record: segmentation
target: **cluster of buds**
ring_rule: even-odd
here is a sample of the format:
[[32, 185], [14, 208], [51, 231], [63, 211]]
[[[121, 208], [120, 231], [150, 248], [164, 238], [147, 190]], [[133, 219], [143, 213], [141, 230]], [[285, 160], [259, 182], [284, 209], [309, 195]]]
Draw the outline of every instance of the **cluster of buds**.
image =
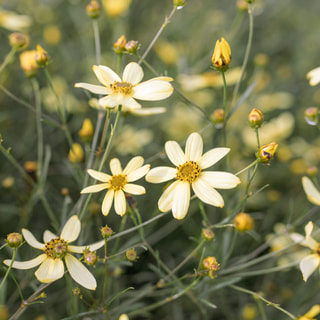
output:
[[214, 52], [211, 59], [214, 66], [217, 71], [223, 72], [227, 70], [231, 61], [231, 49], [229, 43], [222, 36], [221, 41], [218, 39], [215, 46]]
[[253, 108], [250, 112], [248, 118], [250, 126], [255, 129], [260, 128], [263, 123], [264, 119], [264, 115], [263, 114], [259, 109], [255, 108]]
[[250, 215], [246, 213], [242, 212], [236, 215], [233, 221], [233, 222], [235, 229], [241, 232], [243, 232], [250, 231], [254, 226], [254, 221]]
[[214, 278], [216, 277], [216, 273], [219, 269], [219, 265], [215, 257], [213, 256], [209, 256], [204, 259], [203, 259], [202, 263], [202, 267], [207, 273], [207, 274], [210, 278]]
[[311, 108], [307, 108], [304, 113], [304, 117], [306, 121], [309, 125], [316, 126], [318, 124], [319, 118], [319, 111], [317, 107], [309, 107]]
[[99, 17], [101, 13], [101, 7], [99, 3], [95, 0], [91, 0], [89, 4], [86, 6], [86, 10], [87, 14], [90, 18], [95, 19]]
[[278, 147], [278, 144], [274, 142], [269, 143], [269, 144], [261, 146], [257, 152], [256, 151], [256, 156], [259, 162], [268, 164], [272, 159]]
[[136, 40], [131, 40], [127, 42], [126, 39], [125, 35], [123, 35], [117, 39], [113, 45], [115, 53], [120, 54], [120, 55], [123, 54], [127, 53], [128, 54], [134, 54], [138, 51], [140, 46], [139, 42], [135, 41]]

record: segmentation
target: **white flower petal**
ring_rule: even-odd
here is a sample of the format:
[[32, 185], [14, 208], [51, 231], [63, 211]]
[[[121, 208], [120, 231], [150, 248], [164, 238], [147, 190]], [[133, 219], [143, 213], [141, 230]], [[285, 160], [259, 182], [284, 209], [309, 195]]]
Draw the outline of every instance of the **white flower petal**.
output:
[[198, 133], [194, 133], [190, 134], [186, 142], [185, 155], [185, 159], [188, 161], [195, 161], [197, 162], [200, 158], [202, 154], [203, 150], [203, 141], [201, 137]]
[[174, 190], [174, 197], [172, 205], [172, 211], [174, 218], [179, 220], [183, 219], [186, 215], [189, 208], [190, 200], [190, 184], [187, 182], [178, 181], [181, 183], [178, 183]]
[[106, 183], [100, 183], [95, 185], [94, 185], [86, 187], [87, 188], [82, 189], [80, 193], [82, 194], [87, 193], [92, 193], [99, 192], [103, 190], [108, 189], [108, 186], [110, 186]]
[[307, 225], [305, 227], [305, 231], [306, 239], [308, 239], [311, 235], [313, 229], [313, 225], [312, 221], [309, 221]]
[[149, 101], [153, 101], [162, 100], [167, 98], [172, 94], [173, 90], [173, 89], [172, 85], [168, 82], [160, 80], [152, 80], [151, 78], [151, 80], [140, 83], [134, 87], [133, 86], [132, 92], [132, 96], [137, 99], [142, 100]]
[[56, 259], [46, 258], [35, 273], [36, 278], [41, 282], [46, 283], [48, 283], [59, 279], [63, 277], [64, 273], [64, 267], [63, 263], [61, 259]]
[[150, 165], [148, 164], [134, 171], [127, 175], [127, 180], [130, 182], [132, 182], [137, 180], [141, 178], [147, 174], [150, 169]]
[[116, 81], [117, 82], [121, 82], [121, 78], [111, 69], [109, 67], [103, 66], [95, 66], [97, 65], [93, 66], [93, 70], [100, 83], [107, 87], [108, 87], [113, 83]]
[[126, 166], [123, 171], [124, 172], [122, 173], [127, 175], [136, 170], [142, 166], [144, 161], [144, 158], [140, 156], [135, 156], [137, 157], [132, 158]]
[[41, 243], [37, 240], [36, 239], [30, 231], [26, 229], [22, 229], [22, 233], [25, 240], [29, 245], [35, 248], [42, 250], [45, 246], [45, 244]]
[[240, 183], [241, 183], [240, 179], [236, 176], [230, 173], [226, 172], [220, 172], [209, 171], [205, 172], [202, 172], [200, 176], [203, 181], [209, 185], [214, 188], [223, 189], [230, 189], [235, 187]]
[[105, 217], [109, 213], [113, 202], [114, 194], [114, 190], [112, 189], [110, 189], [106, 194], [103, 201], [102, 206], [102, 212]]
[[131, 84], [134, 85], [138, 84], [142, 79], [144, 75], [142, 67], [138, 64], [134, 62], [130, 62], [132, 63], [127, 64], [123, 72], [123, 81]]
[[103, 86], [98, 85], [94, 85], [87, 83], [76, 83], [74, 86], [77, 88], [82, 88], [87, 90], [93, 93], [97, 94], [106, 95], [112, 93], [112, 90]]
[[219, 192], [218, 192], [203, 181], [200, 178], [195, 181], [192, 184], [193, 189], [198, 198], [205, 203], [218, 207], [223, 207], [224, 205], [224, 201], [222, 197]]
[[309, 84], [312, 86], [314, 86], [318, 84], [319, 82], [320, 84], [320, 67], [316, 67], [318, 68], [313, 69], [307, 73], [307, 75], [306, 76], [308, 80], [309, 78]]
[[177, 172], [177, 169], [169, 167], [163, 167], [157, 167], [150, 170], [147, 174], [145, 180], [151, 183], [159, 183], [167, 181], [172, 179], [176, 176]]
[[302, 178], [302, 182], [303, 188], [307, 196], [308, 200], [312, 203], [316, 205], [320, 205], [320, 193], [309, 178], [305, 176]]
[[134, 195], [138, 195], [145, 194], [146, 192], [145, 188], [142, 186], [134, 184], [126, 184], [123, 189], [126, 192]]
[[296, 243], [305, 247], [307, 247], [315, 251], [318, 247], [319, 246], [317, 242], [311, 237], [310, 237], [307, 239], [301, 235], [297, 233], [291, 233], [290, 236], [291, 239]]
[[101, 240], [101, 241], [91, 244], [84, 246], [76, 246], [70, 245], [69, 244], [68, 249], [70, 252], [79, 253], [83, 253], [83, 251], [87, 248], [91, 251], [93, 252], [99, 249], [104, 246], [105, 242], [105, 240]]
[[117, 175], [122, 174], [122, 169], [121, 164], [119, 160], [120, 159], [114, 158], [110, 161], [110, 169], [113, 175]]
[[166, 188], [160, 198], [158, 202], [158, 206], [160, 211], [165, 212], [171, 210], [173, 203], [175, 193], [175, 189], [180, 182], [181, 181], [175, 181]]
[[[33, 268], [37, 266], [45, 260], [47, 256], [45, 255], [47, 254], [42, 254], [31, 260], [25, 261], [14, 261], [13, 266], [11, 267], [18, 269], [24, 270]], [[4, 260], [3, 263], [8, 266], [10, 266], [12, 260]]]
[[300, 269], [303, 275], [303, 280], [306, 281], [307, 281], [309, 277], [315, 270], [319, 265], [320, 261], [319, 255], [317, 254], [311, 254], [313, 255], [309, 255], [302, 259], [300, 263]]
[[174, 165], [178, 167], [179, 166], [186, 162], [186, 158], [179, 144], [175, 141], [167, 141], [165, 144], [165, 150], [167, 155], [169, 159]]
[[103, 182], [107, 182], [111, 179], [111, 175], [97, 171], [92, 169], [88, 169], [87, 171], [90, 176], [99, 181]]
[[75, 281], [82, 286], [90, 290], [95, 290], [97, 285], [96, 281], [94, 277], [86, 267], [74, 257], [72, 255], [68, 254], [67, 254], [65, 258], [65, 262], [68, 270], [71, 276], [74, 280]]
[[43, 235], [43, 239], [45, 243], [49, 242], [53, 239], [54, 239], [58, 238], [58, 236], [50, 231], [48, 230], [46, 230]]
[[79, 219], [77, 215], [73, 215], [73, 216], [69, 218], [69, 219], [64, 226], [61, 233], [61, 238], [69, 242], [71, 242], [77, 239], [79, 235], [81, 228], [81, 224]]
[[136, 101], [135, 99], [128, 95], [126, 95], [122, 97], [121, 101], [122, 102], [118, 104], [121, 104], [123, 107], [123, 111], [127, 110], [129, 112], [136, 110], [140, 110], [141, 108], [141, 104]]
[[156, 107], [152, 108], [148, 108], [136, 109], [129, 110], [127, 111], [137, 116], [146, 116], [150, 115], [159, 114], [166, 112], [166, 108], [162, 107]]
[[[118, 106], [119, 104], [118, 99], [116, 99], [114, 98], [114, 94], [110, 94], [112, 95], [109, 95], [99, 99], [98, 101], [98, 105], [102, 108], [114, 108]], [[118, 98], [118, 95], [117, 96]]]
[[123, 216], [126, 212], [126, 200], [124, 192], [121, 190], [116, 190], [114, 196], [114, 204], [115, 210], [118, 215]]
[[230, 150], [229, 148], [214, 148], [205, 153], [199, 160], [198, 163], [202, 170], [212, 166], [225, 156]]

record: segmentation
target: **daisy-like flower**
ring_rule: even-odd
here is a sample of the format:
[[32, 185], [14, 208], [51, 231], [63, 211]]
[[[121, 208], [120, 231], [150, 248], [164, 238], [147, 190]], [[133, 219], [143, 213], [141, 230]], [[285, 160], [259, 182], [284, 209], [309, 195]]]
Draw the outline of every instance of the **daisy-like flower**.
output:
[[142, 186], [130, 183], [139, 179], [146, 175], [150, 168], [149, 164], [142, 166], [144, 161], [142, 157], [138, 156], [131, 159], [123, 171], [119, 160], [115, 158], [110, 161], [110, 168], [112, 175], [111, 175], [90, 169], [88, 171], [89, 175], [102, 183], [86, 187], [80, 193], [95, 193], [107, 189], [107, 192], [102, 203], [102, 212], [105, 216], [109, 213], [114, 199], [114, 204], [115, 210], [118, 215], [123, 216], [126, 212], [126, 203], [125, 192], [136, 195], [140, 195], [146, 192], [144, 187]]
[[[44, 243], [39, 242], [30, 231], [26, 229], [22, 229], [22, 233], [25, 240], [29, 245], [45, 252], [31, 260], [22, 262], [15, 260], [12, 267], [18, 269], [30, 269], [40, 265], [40, 266], [35, 273], [36, 278], [41, 282], [46, 283], [52, 282], [61, 278], [64, 274], [64, 261], [71, 276], [75, 281], [84, 287], [91, 290], [95, 290], [97, 284], [95, 278], [79, 260], [69, 253], [71, 252], [78, 253], [83, 253], [84, 249], [89, 249], [91, 251], [95, 251], [104, 245], [104, 240], [98, 242], [87, 246], [78, 246], [70, 245], [71, 242], [75, 241], [78, 237], [81, 229], [81, 225], [78, 217], [74, 215], [66, 222], [59, 237], [48, 230], [45, 231], [43, 237]], [[3, 263], [10, 267], [11, 260], [5, 260]]]
[[222, 189], [228, 189], [233, 188], [240, 183], [240, 179], [236, 176], [230, 173], [225, 172], [209, 171], [205, 172], [203, 170], [213, 165], [226, 155], [231, 150], [227, 148], [214, 148], [202, 155], [203, 149], [203, 142], [201, 136], [197, 133], [192, 133], [187, 139], [185, 152], [184, 154], [178, 143], [174, 141], [168, 141], [165, 145], [165, 150], [169, 159], [177, 168], [167, 167], [159, 167], [151, 169], [146, 176], [146, 181], [154, 183], [159, 183], [174, 179], [176, 179], [163, 193], [158, 202], [159, 209], [163, 212], [172, 210], [174, 218], [179, 219], [183, 219], [188, 211], [190, 199], [190, 185], [198, 198], [205, 203], [219, 207], [224, 207], [224, 201], [220, 193], [215, 190], [215, 188]]
[[309, 277], [315, 270], [320, 264], [320, 245], [311, 235], [313, 228], [313, 223], [310, 221], [305, 227], [305, 237], [297, 233], [292, 233], [290, 236], [293, 241], [303, 246], [310, 248], [313, 252], [311, 254], [304, 257], [300, 262], [299, 266], [303, 276], [303, 280], [306, 281]]
[[318, 68], [313, 69], [307, 73], [306, 77], [309, 81], [310, 86], [316, 86], [319, 82], [320, 84], [320, 67], [316, 67]]
[[75, 87], [86, 89], [93, 93], [103, 95], [105, 96], [98, 100], [101, 107], [113, 108], [122, 105], [124, 108], [133, 110], [141, 108], [141, 105], [134, 99], [150, 101], [162, 100], [170, 96], [174, 90], [170, 82], [174, 80], [169, 77], [157, 77], [141, 83], [144, 73], [140, 65], [134, 62], [131, 62], [125, 67], [122, 79], [111, 69], [105, 66], [93, 66], [93, 70], [99, 81], [103, 86], [84, 83], [76, 83]]
[[310, 178], [309, 178], [305, 176], [302, 178], [302, 182], [303, 188], [306, 194], [309, 201], [314, 204], [319, 206], [320, 204], [320, 193], [314, 185]]

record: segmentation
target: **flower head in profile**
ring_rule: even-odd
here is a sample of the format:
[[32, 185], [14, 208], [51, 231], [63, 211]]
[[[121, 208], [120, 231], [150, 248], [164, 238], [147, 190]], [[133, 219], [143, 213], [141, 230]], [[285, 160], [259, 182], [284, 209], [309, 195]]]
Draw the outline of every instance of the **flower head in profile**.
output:
[[306, 194], [309, 201], [314, 204], [319, 206], [320, 204], [320, 193], [311, 180], [311, 179], [305, 176], [302, 178], [302, 182], [303, 188]]
[[149, 101], [163, 100], [171, 95], [173, 91], [173, 87], [170, 83], [173, 79], [169, 77], [159, 77], [153, 78], [147, 81], [141, 82], [144, 74], [140, 65], [134, 62], [130, 62], [125, 68], [123, 74], [122, 79], [112, 70], [108, 67], [104, 66], [93, 66], [93, 70], [101, 85], [96, 85], [85, 83], [76, 83], [75, 87], [86, 89], [93, 93], [103, 95], [105, 97], [100, 98], [99, 103], [101, 107], [113, 108], [122, 105], [124, 108], [133, 110], [141, 108], [141, 105], [134, 99]]
[[313, 223], [310, 221], [305, 227], [305, 237], [297, 233], [292, 233], [290, 236], [293, 241], [303, 246], [310, 248], [313, 252], [311, 254], [304, 257], [300, 262], [300, 269], [303, 275], [303, 280], [306, 282], [309, 277], [315, 270], [320, 264], [320, 245], [311, 235], [313, 228]]
[[224, 207], [224, 201], [220, 193], [214, 188], [223, 189], [232, 189], [240, 183], [240, 179], [236, 176], [230, 173], [213, 171], [202, 171], [212, 166], [227, 154], [231, 150], [227, 148], [214, 148], [202, 155], [203, 149], [203, 142], [201, 136], [197, 133], [193, 133], [188, 137], [184, 154], [178, 143], [174, 141], [168, 141], [165, 145], [165, 150], [169, 159], [175, 166], [175, 168], [169, 167], [159, 167], [151, 169], [146, 176], [146, 181], [154, 183], [161, 183], [173, 179], [177, 180], [167, 187], [157, 203], [161, 212], [172, 210], [174, 218], [179, 219], [183, 219], [186, 215], [189, 207], [190, 197], [190, 185], [198, 198], [205, 203], [218, 207]]
[[231, 61], [231, 49], [229, 43], [222, 37], [220, 42], [219, 38], [216, 42], [216, 43], [213, 55], [211, 60], [214, 65], [215, 68], [219, 71], [226, 71]]
[[90, 169], [88, 171], [89, 175], [102, 183], [86, 187], [80, 193], [95, 193], [107, 189], [107, 192], [102, 203], [102, 212], [105, 216], [108, 214], [111, 208], [114, 199], [114, 204], [115, 210], [118, 215], [123, 216], [126, 212], [126, 201], [125, 192], [136, 195], [140, 195], [145, 193], [145, 188], [142, 186], [130, 183], [142, 178], [148, 172], [150, 168], [149, 164], [143, 166], [144, 158], [138, 156], [131, 159], [123, 171], [119, 160], [115, 158], [110, 161], [110, 168], [112, 175], [111, 175]]
[[[84, 287], [91, 290], [95, 290], [97, 284], [94, 277], [81, 262], [70, 253], [81, 253], [86, 249], [93, 251], [97, 250], [104, 245], [104, 240], [87, 246], [78, 246], [70, 245], [71, 242], [75, 241], [78, 237], [81, 229], [81, 225], [78, 218], [75, 214], [65, 224], [59, 237], [46, 229], [43, 236], [44, 243], [39, 242], [28, 229], [22, 229], [22, 233], [25, 240], [29, 245], [44, 252], [32, 260], [21, 262], [15, 260], [12, 267], [18, 269], [29, 269], [41, 265], [34, 274], [40, 282], [47, 283], [60, 279], [64, 274], [64, 261], [71, 276], [75, 281]], [[4, 262], [8, 267], [11, 263], [11, 260], [5, 260]]]
[[320, 84], [320, 67], [316, 67], [318, 68], [313, 69], [307, 73], [306, 77], [309, 81], [310, 86], [316, 86], [319, 82]]

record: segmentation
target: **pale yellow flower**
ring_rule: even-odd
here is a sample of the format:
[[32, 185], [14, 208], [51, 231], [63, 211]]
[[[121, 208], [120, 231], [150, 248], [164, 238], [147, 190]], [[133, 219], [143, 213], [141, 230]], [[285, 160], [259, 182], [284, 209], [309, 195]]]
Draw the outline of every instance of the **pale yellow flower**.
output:
[[130, 183], [142, 178], [149, 170], [150, 166], [149, 164], [142, 166], [144, 161], [142, 157], [138, 156], [131, 159], [123, 171], [120, 162], [116, 157], [110, 161], [110, 168], [112, 175], [111, 175], [90, 169], [88, 171], [89, 175], [102, 183], [86, 187], [80, 193], [95, 193], [106, 189], [108, 190], [104, 198], [102, 205], [102, 212], [105, 216], [109, 213], [114, 199], [114, 204], [115, 210], [118, 215], [123, 216], [126, 212], [126, 203], [125, 192], [136, 195], [140, 195], [145, 193], [145, 188], [142, 186]]
[[318, 68], [313, 69], [307, 73], [306, 77], [309, 81], [310, 86], [314, 86], [320, 83], [320, 67], [316, 67]]
[[306, 314], [305, 314], [297, 319], [298, 320], [317, 320], [313, 317], [319, 314], [320, 312], [320, 305], [318, 304], [313, 306], [312, 307]]
[[32, 22], [32, 20], [29, 16], [16, 14], [15, 12], [11, 11], [0, 9], [0, 26], [9, 30], [16, 31], [23, 31], [31, 26]]
[[313, 228], [313, 223], [310, 221], [305, 227], [305, 237], [297, 233], [292, 233], [290, 236], [294, 242], [298, 243], [303, 246], [310, 248], [312, 250], [312, 254], [305, 256], [300, 262], [300, 269], [303, 275], [303, 281], [307, 281], [309, 277], [315, 270], [320, 264], [320, 257], [319, 253], [320, 243], [317, 242], [311, 235]]
[[[12, 267], [18, 269], [29, 269], [41, 265], [35, 273], [35, 275], [40, 282], [47, 283], [60, 279], [65, 274], [63, 261], [64, 261], [71, 276], [75, 281], [84, 287], [91, 290], [95, 290], [97, 284], [93, 275], [75, 257], [70, 254], [71, 252], [78, 253], [82, 253], [84, 249], [88, 248], [89, 250], [94, 251], [98, 249], [104, 245], [104, 240], [98, 242], [87, 246], [75, 246], [69, 244], [78, 238], [81, 228], [81, 224], [79, 218], [74, 214], [66, 223], [63, 228], [60, 237], [47, 230], [44, 233], [43, 237], [44, 243], [39, 242], [28, 229], [22, 229], [22, 233], [25, 240], [29, 245], [45, 252], [31, 260], [22, 262], [15, 260]], [[5, 260], [4, 262], [8, 267], [11, 263], [11, 260]]]
[[164, 212], [172, 210], [174, 218], [179, 219], [183, 219], [187, 213], [189, 207], [190, 197], [190, 185], [198, 198], [205, 203], [219, 207], [224, 207], [224, 201], [221, 195], [214, 189], [228, 189], [233, 188], [240, 183], [240, 179], [236, 176], [230, 173], [224, 172], [210, 171], [204, 172], [203, 170], [213, 165], [226, 155], [231, 150], [228, 148], [214, 148], [202, 155], [203, 149], [203, 142], [201, 136], [197, 133], [193, 133], [188, 137], [184, 154], [178, 143], [174, 141], [168, 141], [165, 145], [165, 150], [169, 159], [177, 167], [159, 167], [151, 169], [146, 176], [146, 181], [154, 183], [161, 183], [173, 179], [177, 180], [167, 188], [159, 199], [158, 204], [160, 211]]
[[303, 188], [306, 194], [309, 201], [314, 204], [319, 206], [320, 204], [320, 193], [319, 191], [314, 185], [310, 178], [309, 178], [305, 176], [302, 178], [302, 182]]
[[108, 15], [112, 17], [118, 16], [124, 14], [128, 9], [131, 3], [131, 0], [102, 0], [102, 3], [105, 10], [107, 14]]
[[173, 87], [169, 82], [173, 80], [171, 77], [159, 77], [153, 78], [147, 81], [141, 82], [144, 74], [140, 65], [134, 62], [131, 62], [125, 67], [122, 79], [112, 70], [105, 66], [93, 66], [93, 70], [99, 81], [103, 86], [84, 83], [76, 83], [75, 87], [86, 89], [93, 93], [103, 95], [105, 96], [99, 99], [99, 103], [101, 107], [112, 108], [122, 105], [125, 109], [133, 110], [140, 109], [141, 105], [134, 99], [149, 101], [163, 100], [171, 95], [173, 91]]

